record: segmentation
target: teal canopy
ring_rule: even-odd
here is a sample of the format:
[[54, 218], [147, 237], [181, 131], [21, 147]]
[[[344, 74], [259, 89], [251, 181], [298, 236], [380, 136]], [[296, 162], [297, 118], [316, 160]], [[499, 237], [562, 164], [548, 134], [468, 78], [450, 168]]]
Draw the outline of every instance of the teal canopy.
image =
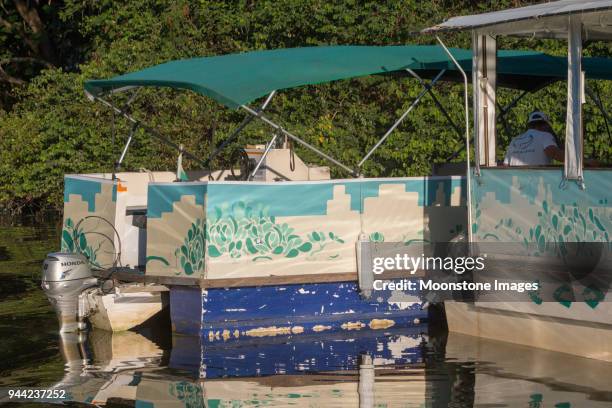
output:
[[[443, 79], [451, 80], [458, 79], [458, 70], [440, 46], [328, 46], [270, 50], [172, 61], [105, 80], [90, 80], [85, 83], [85, 90], [96, 97], [106, 92], [123, 88], [148, 86], [187, 89], [210, 97], [232, 109], [249, 103], [273, 91], [376, 74], [400, 73], [409, 67], [423, 77], [431, 77], [443, 69], [450, 71]], [[502, 50], [498, 52], [498, 85], [529, 90], [535, 89], [566, 76], [567, 59], [535, 52]], [[598, 79], [612, 79], [612, 63], [607, 59], [600, 58], [594, 59], [584, 58], [583, 65], [588, 77]], [[471, 50], [451, 49], [452, 53], [466, 72], [471, 72]]]

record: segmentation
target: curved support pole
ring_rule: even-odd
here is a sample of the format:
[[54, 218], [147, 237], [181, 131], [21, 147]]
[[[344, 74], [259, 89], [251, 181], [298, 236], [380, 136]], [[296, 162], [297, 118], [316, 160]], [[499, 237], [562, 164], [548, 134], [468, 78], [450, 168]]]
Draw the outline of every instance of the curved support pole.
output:
[[472, 243], [472, 218], [471, 201], [470, 158], [470, 145], [469, 122], [469, 112], [468, 81], [466, 73], [440, 38], [436, 36], [437, 40], [454, 64], [462, 74], [464, 81], [464, 94], [465, 118], [466, 157], [467, 167], [466, 173], [467, 193], [467, 220], [468, 224], [467, 228], [468, 234], [468, 243]]

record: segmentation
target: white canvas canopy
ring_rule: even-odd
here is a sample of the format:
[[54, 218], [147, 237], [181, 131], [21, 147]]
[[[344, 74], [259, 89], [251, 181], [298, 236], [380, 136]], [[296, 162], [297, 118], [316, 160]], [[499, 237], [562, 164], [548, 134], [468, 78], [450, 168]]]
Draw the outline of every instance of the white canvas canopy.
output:
[[588, 40], [612, 40], [612, 0], [560, 0], [519, 8], [467, 16], [454, 17], [438, 25], [425, 29], [424, 32], [463, 30], [470, 29], [480, 33], [494, 36], [499, 35], [530, 36], [545, 38], [557, 38], [566, 39], [568, 31], [568, 14], [579, 18], [583, 28], [583, 39]]

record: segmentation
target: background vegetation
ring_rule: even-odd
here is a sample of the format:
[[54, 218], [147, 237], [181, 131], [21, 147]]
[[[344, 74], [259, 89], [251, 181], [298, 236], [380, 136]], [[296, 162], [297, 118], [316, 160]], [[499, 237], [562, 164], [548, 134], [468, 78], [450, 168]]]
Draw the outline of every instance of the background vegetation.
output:
[[[18, 212], [61, 205], [63, 174], [111, 170], [130, 128], [102, 105], [87, 101], [83, 93], [83, 80], [108, 77], [179, 58], [225, 54], [252, 50], [330, 44], [384, 44], [435, 43], [433, 38], [414, 35], [418, 30], [452, 16], [524, 5], [532, 2], [503, 0], [494, 2], [476, 1], [410, 0], [329, 2], [324, 0], [236, 1], [219, 2], [174, 0], [126, 1], [96, 0], [0, 0], [0, 208]], [[421, 90], [417, 83], [407, 78], [373, 77], [281, 92], [270, 105], [270, 114], [296, 133], [348, 164], [354, 165]], [[223, 140], [243, 116], [195, 93], [164, 90], [144, 90], [132, 106], [135, 115], [202, 157]], [[378, 151], [365, 169], [368, 176], [428, 174], [432, 163], [444, 162], [462, 147], [462, 141], [427, 97]], [[561, 83], [527, 97], [508, 118], [508, 130], [500, 126], [502, 142], [523, 127], [527, 112], [539, 107], [553, 116], [557, 133], [563, 135], [565, 88]], [[139, 131], [124, 164], [127, 169], [166, 169], [174, 167], [177, 155]], [[612, 154], [602, 118], [590, 104], [587, 108], [587, 156], [610, 162]], [[461, 86], [445, 84], [436, 93], [461, 126]], [[533, 48], [564, 56], [564, 43], [526, 40], [505, 40], [501, 47]], [[269, 129], [253, 123], [236, 145], [269, 140]], [[586, 55], [610, 56], [608, 44], [593, 43], [586, 46]], [[445, 37], [450, 46], [469, 47], [469, 37], [463, 34]], [[606, 84], [598, 84], [605, 104], [612, 88]], [[298, 149], [298, 153], [309, 162], [318, 163], [321, 159]], [[502, 103], [509, 101], [516, 93], [508, 91], [501, 94]]]

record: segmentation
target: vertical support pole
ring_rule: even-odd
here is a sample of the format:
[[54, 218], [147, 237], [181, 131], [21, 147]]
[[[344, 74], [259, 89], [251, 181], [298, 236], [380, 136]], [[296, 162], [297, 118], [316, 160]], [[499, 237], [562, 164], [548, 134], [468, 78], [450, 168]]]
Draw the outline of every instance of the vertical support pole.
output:
[[358, 278], [360, 293], [363, 299], [370, 299], [372, 294], [374, 277], [373, 276], [373, 269], [371, 245], [369, 238], [366, 234], [362, 232], [359, 237], [356, 243], [357, 263]]
[[473, 41], [473, 60], [474, 76], [473, 87], [475, 102], [475, 124], [478, 143], [479, 165], [489, 166], [496, 166], [496, 51], [496, 39], [488, 35], [474, 34]]
[[359, 383], [358, 387], [359, 401], [359, 408], [370, 408], [374, 407], [375, 393], [374, 395], [375, 372], [375, 368], [372, 357], [368, 354], [364, 354], [360, 356], [359, 375]]
[[[478, 94], [479, 94], [477, 85], [478, 83], [478, 52], [477, 41], [478, 35], [476, 31], [472, 31], [472, 96], [473, 124], [474, 146], [475, 156], [474, 171], [476, 176], [480, 176], [480, 168], [481, 146], [479, 138], [479, 124], [477, 112], [479, 112]], [[469, 165], [469, 159], [468, 161], [468, 167]]]
[[568, 77], [566, 129], [564, 173], [565, 180], [576, 180], [583, 189], [583, 145], [582, 122], [582, 104], [584, 101], [584, 81], [581, 64], [582, 60], [582, 25], [580, 15], [569, 15], [568, 20]]

